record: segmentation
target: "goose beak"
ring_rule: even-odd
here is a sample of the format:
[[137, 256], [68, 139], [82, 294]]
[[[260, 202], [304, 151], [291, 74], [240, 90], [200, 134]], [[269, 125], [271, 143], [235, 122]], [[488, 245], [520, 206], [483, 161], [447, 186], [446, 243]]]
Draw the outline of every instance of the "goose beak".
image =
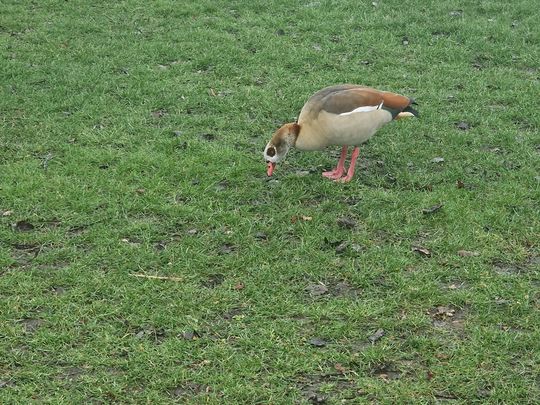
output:
[[276, 163], [272, 162], [267, 162], [267, 174], [268, 176], [272, 176], [273, 171], [275, 167]]

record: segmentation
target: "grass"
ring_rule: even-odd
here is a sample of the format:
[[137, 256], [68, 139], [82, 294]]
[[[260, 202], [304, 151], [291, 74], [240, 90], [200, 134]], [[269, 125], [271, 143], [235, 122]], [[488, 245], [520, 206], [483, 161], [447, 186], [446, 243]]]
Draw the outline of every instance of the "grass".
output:
[[[4, 403], [304, 403], [479, 402], [534, 403], [540, 401], [540, 247], [540, 152], [538, 15], [531, 0], [462, 2], [361, 1], [186, 2], [133, 0], [120, 2], [3, 1], [0, 17], [1, 86], [0, 121], [0, 393]], [[292, 152], [268, 182], [261, 152], [272, 132], [282, 123], [293, 120], [309, 95], [328, 84], [359, 83], [416, 97], [422, 118], [392, 123], [361, 149], [361, 166], [350, 185], [335, 184], [320, 177], [320, 171], [335, 164], [337, 150], [313, 153]], [[133, 273], [175, 278], [170, 280], [138, 278]], [[443, 203], [438, 211], [425, 215], [422, 210]], [[353, 227], [340, 226], [339, 218], [347, 218]]]

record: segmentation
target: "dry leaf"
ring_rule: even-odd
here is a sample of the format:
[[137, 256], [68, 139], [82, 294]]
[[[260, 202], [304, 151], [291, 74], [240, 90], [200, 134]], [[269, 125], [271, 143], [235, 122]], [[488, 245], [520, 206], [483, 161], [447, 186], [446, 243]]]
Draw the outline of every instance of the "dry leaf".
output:
[[346, 372], [346, 368], [341, 364], [340, 363], [336, 363], [334, 366], [335, 370], [342, 374], [344, 374]]
[[300, 220], [305, 221], [311, 221], [313, 218], [310, 216], [303, 216], [305, 215], [297, 216], [295, 215], [291, 217], [291, 223], [293, 223], [293, 224]]
[[432, 309], [431, 314], [434, 319], [444, 320], [445, 319], [454, 317], [456, 310], [453, 308], [445, 306], [438, 306], [433, 311]]
[[412, 249], [412, 251], [418, 253], [427, 257], [430, 257], [431, 255], [431, 251], [426, 248], [418, 246], [413, 246]]
[[457, 253], [458, 255], [462, 257], [466, 257], [479, 256], [479, 253], [474, 251], [460, 250]]

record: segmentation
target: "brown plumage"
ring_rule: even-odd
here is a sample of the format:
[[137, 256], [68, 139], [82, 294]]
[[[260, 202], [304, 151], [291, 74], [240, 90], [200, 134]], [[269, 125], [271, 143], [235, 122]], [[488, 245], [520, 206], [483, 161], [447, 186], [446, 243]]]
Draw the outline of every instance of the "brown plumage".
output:
[[[341, 156], [337, 168], [329, 172], [324, 172], [322, 176], [345, 182], [351, 180], [354, 174], [354, 168], [359, 152], [358, 146], [372, 137], [378, 129], [392, 120], [410, 116], [418, 116], [417, 112], [410, 106], [415, 102], [408, 97], [394, 93], [382, 91], [356, 85], [345, 84], [328, 87], [318, 91], [307, 101], [300, 113], [297, 123], [290, 123], [284, 125], [276, 131], [265, 149], [264, 155], [268, 168], [268, 176], [272, 174], [276, 164], [284, 158], [290, 148], [294, 146], [301, 150], [321, 150], [330, 145], [343, 145]], [[347, 146], [354, 146], [349, 169], [344, 177]]]

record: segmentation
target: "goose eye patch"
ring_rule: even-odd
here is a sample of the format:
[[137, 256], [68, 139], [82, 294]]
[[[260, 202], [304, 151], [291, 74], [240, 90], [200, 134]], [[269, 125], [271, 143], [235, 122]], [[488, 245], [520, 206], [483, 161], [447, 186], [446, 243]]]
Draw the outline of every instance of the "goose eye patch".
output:
[[274, 147], [269, 147], [271, 148], [268, 148], [267, 152], [266, 152], [268, 156], [273, 157], [276, 153], [276, 151]]

